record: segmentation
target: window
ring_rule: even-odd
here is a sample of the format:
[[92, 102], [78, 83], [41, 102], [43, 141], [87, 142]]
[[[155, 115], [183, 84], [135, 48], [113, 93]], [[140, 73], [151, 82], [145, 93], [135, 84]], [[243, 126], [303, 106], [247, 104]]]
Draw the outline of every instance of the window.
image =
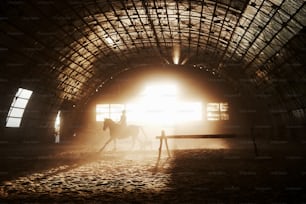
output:
[[207, 120], [213, 121], [222, 120], [229, 120], [228, 107], [228, 103], [208, 103], [207, 106]]
[[110, 118], [115, 121], [119, 121], [123, 110], [124, 110], [124, 105], [122, 104], [110, 104]]
[[110, 115], [109, 104], [97, 104], [96, 107], [96, 121], [103, 121], [105, 117], [106, 118], [110, 118]]
[[9, 111], [8, 114], [6, 122], [6, 127], [20, 127], [20, 126], [24, 111], [30, 98], [32, 94], [32, 92], [33, 91], [20, 88], [19, 88], [12, 103]]
[[55, 139], [55, 143], [60, 143], [60, 133], [61, 117], [61, 111], [58, 111], [55, 121], [54, 126], [55, 133], [54, 131], [55, 135], [54, 133]]
[[202, 108], [202, 102], [182, 101], [179, 96], [179, 87], [175, 83], [169, 82], [161, 82], [155, 83], [156, 82], [147, 85], [141, 93], [128, 103], [124, 104], [96, 104], [96, 121], [102, 121], [106, 118], [109, 118], [115, 121], [119, 121], [123, 110], [126, 110], [128, 121], [130, 123], [140, 125], [165, 125], [169, 126], [181, 123], [193, 121], [198, 121], [202, 120], [203, 109]]
[[96, 107], [96, 121], [104, 121], [105, 118], [109, 118], [115, 121], [119, 121], [120, 119], [121, 114], [124, 109], [124, 105], [122, 104], [97, 104]]
[[152, 124], [170, 124], [186, 122], [191, 121], [198, 121], [202, 120], [202, 103], [198, 102], [178, 102], [169, 104], [168, 107], [166, 103], [164, 106], [160, 106], [160, 104], [147, 104], [145, 100], [145, 103], [140, 102], [136, 102], [127, 104], [96, 104], [96, 121], [102, 121], [106, 118], [109, 118], [115, 121], [119, 121], [123, 110], [127, 110], [128, 121], [134, 123], [143, 125]]
[[61, 111], [58, 111], [55, 121], [54, 128], [55, 128], [55, 132], [57, 132], [57, 134], [60, 130], [61, 116]]

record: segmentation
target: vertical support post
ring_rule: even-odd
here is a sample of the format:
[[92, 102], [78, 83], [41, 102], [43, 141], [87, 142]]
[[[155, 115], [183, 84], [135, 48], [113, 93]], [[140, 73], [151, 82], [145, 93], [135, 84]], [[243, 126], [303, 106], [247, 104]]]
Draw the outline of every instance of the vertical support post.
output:
[[255, 139], [254, 128], [254, 127], [252, 124], [251, 131], [251, 135], [253, 143], [254, 148], [255, 156], [258, 156], [258, 151]]
[[167, 136], [166, 138], [165, 132], [166, 131], [162, 130], [162, 137], [165, 141], [166, 149], [167, 149], [168, 157], [171, 157], [168, 145], [167, 140]]
[[158, 157], [158, 162], [160, 160], [162, 148], [163, 140], [163, 135], [162, 137], [163, 134], [163, 130], [160, 138], [159, 154]]

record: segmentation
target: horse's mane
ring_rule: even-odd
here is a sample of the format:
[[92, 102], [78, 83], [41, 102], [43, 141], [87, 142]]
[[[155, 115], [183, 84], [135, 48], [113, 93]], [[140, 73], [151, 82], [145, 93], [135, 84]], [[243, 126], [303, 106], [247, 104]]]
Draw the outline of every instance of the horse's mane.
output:
[[113, 120], [109, 118], [105, 118], [104, 121], [104, 123], [110, 122], [108, 123], [112, 124], [116, 124]]

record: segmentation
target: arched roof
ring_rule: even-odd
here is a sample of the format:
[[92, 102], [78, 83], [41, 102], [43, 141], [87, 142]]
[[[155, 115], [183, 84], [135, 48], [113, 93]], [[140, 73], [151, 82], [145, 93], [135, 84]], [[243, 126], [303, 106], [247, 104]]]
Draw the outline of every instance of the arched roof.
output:
[[[88, 0], [84, 1], [70, 0], [53, 1], [45, 0], [29, 1], [15, 0], [1, 1], [1, 10], [0, 23], [1, 33], [0, 44], [2, 84], [11, 84], [10, 87], [24, 86], [42, 94], [47, 92], [56, 99], [53, 103], [60, 104], [64, 101], [83, 102], [112, 78], [122, 72], [152, 63], [161, 64], [195, 65], [199, 67], [204, 66], [233, 83], [240, 85], [247, 81], [252, 85], [264, 91], [269, 90], [281, 92], [292, 86], [296, 90], [300, 90], [304, 101], [306, 92], [299, 89], [305, 85], [301, 80], [305, 75], [305, 38], [306, 8], [304, 0], [172, 0], [143, 1], [131, 0]], [[4, 79], [15, 79], [12, 83]], [[293, 86], [292, 79], [297, 85]]]

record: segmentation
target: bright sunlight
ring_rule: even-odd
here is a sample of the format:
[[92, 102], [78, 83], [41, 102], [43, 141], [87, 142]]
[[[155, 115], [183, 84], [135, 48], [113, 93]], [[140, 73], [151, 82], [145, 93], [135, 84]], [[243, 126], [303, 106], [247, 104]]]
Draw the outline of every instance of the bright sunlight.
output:
[[96, 107], [96, 113], [97, 111], [96, 120], [98, 121], [102, 121], [106, 118], [111, 118], [116, 121], [118, 121], [120, 116], [121, 111], [125, 109], [128, 115], [129, 121], [135, 124], [144, 125], [174, 125], [182, 122], [191, 121], [197, 121], [202, 120], [202, 102], [185, 101], [181, 100], [180, 97], [179, 87], [176, 83], [166, 82], [164, 83], [160, 83], [148, 84], [140, 94], [140, 95], [130, 102], [124, 105], [120, 104], [98, 104]]

